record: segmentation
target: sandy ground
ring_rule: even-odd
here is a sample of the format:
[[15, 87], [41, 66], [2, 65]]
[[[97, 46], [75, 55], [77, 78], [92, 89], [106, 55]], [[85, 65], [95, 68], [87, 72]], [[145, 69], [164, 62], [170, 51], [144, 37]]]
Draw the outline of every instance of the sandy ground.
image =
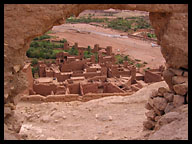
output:
[[43, 103], [21, 102], [18, 104], [16, 109], [15, 114], [22, 118], [23, 118], [23, 124], [20, 131], [20, 135], [25, 135], [29, 136], [25, 139], [37, 140], [50, 139], [69, 140], [75, 140], [79, 139], [84, 140], [126, 140], [141, 139], [145, 139], [149, 132], [150, 131], [143, 131], [143, 121], [146, 119], [145, 114], [146, 110], [144, 106], [148, 98], [151, 93], [152, 89], [156, 89], [161, 86], [168, 86], [164, 81], [149, 85], [138, 91], [134, 94], [130, 96], [117, 96], [107, 97], [86, 102], [81, 102], [77, 101], [71, 102], [53, 102]]
[[[126, 38], [126, 33], [117, 31], [112, 29], [99, 27], [88, 24], [65, 24], [58, 26], [54, 26], [52, 30], [56, 33], [50, 35], [52, 35], [58, 36], [60, 38], [66, 38], [70, 45], [72, 45], [76, 42], [78, 42], [79, 46], [87, 47], [89, 45], [93, 48], [95, 44], [99, 44], [101, 47], [112, 46], [113, 48], [113, 52], [115, 53], [121, 53], [126, 55], [130, 55], [132, 58], [139, 59], [148, 63], [148, 67], [152, 68], [156, 68], [160, 66], [160, 65], [164, 65], [165, 61], [161, 53], [160, 48], [161, 47], [152, 47], [150, 42], [146, 41], [138, 40], [131, 38]], [[124, 35], [124, 37], [112, 37], [110, 36], [115, 36], [117, 35]], [[119, 52], [118, 51], [119, 48]]]

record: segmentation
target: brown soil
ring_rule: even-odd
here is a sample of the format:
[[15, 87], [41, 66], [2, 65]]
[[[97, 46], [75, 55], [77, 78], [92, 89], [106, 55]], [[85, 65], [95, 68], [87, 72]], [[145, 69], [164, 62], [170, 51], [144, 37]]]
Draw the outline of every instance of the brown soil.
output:
[[[53, 27], [53, 32], [56, 32], [53, 34], [49, 34], [52, 35], [57, 36], [60, 38], [66, 38], [70, 45], [72, 45], [76, 42], [78, 42], [79, 46], [87, 47], [89, 44], [93, 49], [94, 45], [94, 44], [98, 44], [102, 47], [111, 46], [113, 47], [113, 52], [128, 55], [136, 59], [139, 59], [148, 63], [147, 67], [154, 68], [156, 68], [160, 66], [160, 65], [164, 65], [165, 61], [161, 53], [160, 48], [161, 47], [152, 47], [150, 42], [146, 41], [138, 40], [131, 38], [117, 38], [105, 36], [98, 34], [96, 34], [89, 31], [92, 31], [107, 34], [118, 35], [122, 35], [126, 36], [127, 34], [123, 32], [121, 32], [107, 28], [98, 27], [88, 24], [64, 24], [62, 25]], [[119, 53], [118, 51], [119, 48]]]

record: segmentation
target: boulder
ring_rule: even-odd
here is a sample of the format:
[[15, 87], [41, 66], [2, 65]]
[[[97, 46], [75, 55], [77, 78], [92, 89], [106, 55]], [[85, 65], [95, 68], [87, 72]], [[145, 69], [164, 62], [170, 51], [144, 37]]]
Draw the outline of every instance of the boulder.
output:
[[164, 87], [160, 87], [158, 90], [158, 94], [159, 92], [163, 97], [164, 92], [165, 93], [169, 91]]
[[156, 119], [155, 118], [156, 114], [154, 111], [155, 110], [150, 110], [144, 114], [146, 115], [146, 116], [152, 120]]
[[150, 98], [148, 100], [149, 105], [152, 107], [153, 107], [153, 100], [154, 99]]
[[152, 92], [150, 96], [152, 98], [159, 96], [158, 95], [158, 91], [156, 90], [152, 90]]
[[155, 119], [156, 122], [162, 117], [160, 116], [156, 116]]
[[170, 68], [170, 71], [174, 73], [174, 74], [178, 76], [182, 76], [183, 70], [179, 69], [176, 69]]
[[4, 118], [8, 115], [12, 115], [12, 111], [10, 107], [4, 107]]
[[148, 102], [145, 104], [145, 108], [149, 110], [153, 109], [152, 108], [152, 107]]
[[161, 129], [160, 128], [160, 127], [169, 123], [170, 123], [175, 120], [182, 119], [178, 116], [181, 115], [177, 112], [170, 112], [166, 114], [161, 117], [155, 126], [155, 130]]
[[173, 98], [174, 94], [172, 93], [166, 92], [165, 94], [164, 92], [164, 97], [167, 101], [168, 102], [172, 102], [173, 100]]
[[173, 86], [174, 91], [179, 95], [185, 95], [188, 91], [188, 83], [184, 83], [180, 84], [177, 84]]
[[158, 109], [154, 106], [153, 108], [155, 112], [158, 116], [160, 116], [164, 114], [164, 111]]
[[152, 129], [155, 127], [155, 122], [151, 120], [148, 120], [143, 122], [143, 126], [147, 129], [151, 130]]
[[175, 74], [168, 69], [164, 71], [163, 74], [164, 79], [168, 85], [171, 91], [172, 90], [173, 90], [172, 78], [174, 75]]
[[167, 104], [167, 102], [165, 98], [159, 97], [157, 97], [153, 99], [153, 104], [156, 108], [160, 110], [164, 110], [166, 108]]
[[185, 96], [178, 95], [174, 95], [173, 102], [174, 106], [177, 107], [182, 105], [183, 103], [184, 105], [184, 100], [185, 102], [184, 97]]
[[173, 102], [169, 103], [168, 103], [164, 111], [166, 113], [170, 112], [174, 107]]
[[174, 76], [173, 75], [172, 80], [173, 85], [178, 84], [184, 83], [188, 83], [188, 77], [178, 76]]

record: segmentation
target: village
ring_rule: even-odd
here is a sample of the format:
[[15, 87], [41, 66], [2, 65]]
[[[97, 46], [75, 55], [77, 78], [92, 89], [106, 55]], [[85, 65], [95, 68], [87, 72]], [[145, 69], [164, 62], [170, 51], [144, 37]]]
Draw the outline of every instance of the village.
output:
[[[59, 95], [65, 97], [63, 101], [81, 100], [86, 101], [106, 96], [110, 96], [114, 94], [125, 95], [130, 95], [147, 85], [156, 82], [163, 81], [162, 73], [165, 67], [161, 66], [157, 69], [147, 69], [146, 68], [144, 72], [140, 72], [138, 68], [128, 61], [124, 61], [120, 64], [116, 62], [115, 54], [114, 54], [111, 46], [104, 47], [100, 47], [99, 44], [95, 44], [93, 49], [84, 47], [79, 47], [77, 42], [74, 46], [70, 46], [66, 41], [63, 47], [59, 49], [66, 50], [72, 49], [78, 51], [78, 55], [71, 55], [67, 52], [60, 52], [56, 54], [56, 63], [46, 63], [43, 61], [38, 61], [38, 78], [33, 78], [31, 71], [31, 63], [27, 63], [23, 69], [23, 71], [27, 73], [27, 78], [29, 82], [29, 87], [26, 92], [29, 95], [21, 97], [21, 100], [29, 100], [33, 101], [38, 99], [42, 101], [46, 99], [50, 99], [47, 101], [60, 101], [57, 96]], [[84, 58], [84, 51], [87, 51], [94, 54], [88, 58]], [[54, 42], [59, 42], [59, 40], [54, 40]], [[66, 94], [70, 98], [66, 99]]]

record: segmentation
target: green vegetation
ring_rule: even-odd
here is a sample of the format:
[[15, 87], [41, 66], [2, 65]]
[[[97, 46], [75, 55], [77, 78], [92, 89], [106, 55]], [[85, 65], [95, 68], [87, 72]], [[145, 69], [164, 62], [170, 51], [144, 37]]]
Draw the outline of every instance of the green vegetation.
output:
[[138, 29], [144, 29], [151, 28], [151, 26], [149, 22], [142, 17], [133, 17], [131, 18], [125, 18], [127, 19], [119, 18], [115, 19], [108, 22], [108, 27], [111, 28], [124, 31], [124, 32], [128, 32], [127, 31], [132, 29], [132, 30], [136, 31]]
[[32, 74], [34, 78], [34, 74], [38, 72], [39, 71], [39, 67], [32, 67]]
[[138, 63], [134, 65], [138, 68], [140, 68], [144, 66], [144, 65], [140, 63]]
[[53, 48], [63, 48], [64, 46], [61, 42], [61, 44], [56, 43], [52, 43], [48, 41], [32, 41], [30, 45], [30, 47], [27, 51], [26, 53], [27, 57], [31, 58], [35, 58], [50, 59], [55, 59], [56, 57], [56, 53], [63, 51], [64, 50], [57, 50]]
[[147, 33], [147, 36], [150, 38], [156, 38], [156, 35], [155, 34]]
[[92, 16], [88, 16], [88, 18], [83, 17], [77, 18], [79, 19], [71, 17], [66, 20], [66, 23], [89, 23], [93, 22], [100, 23], [105, 21], [105, 19], [93, 18], [90, 17]]
[[128, 61], [129, 64], [134, 64], [134, 61], [129, 58], [127, 54], [124, 58], [124, 61]]
[[73, 47], [69, 49], [68, 53], [71, 55], [78, 55], [78, 50], [74, 47], [76, 46], [71, 46]]
[[124, 60], [124, 59], [121, 55], [117, 54], [119, 55], [115, 55], [116, 63], [117, 64], [122, 64]]
[[37, 64], [38, 64], [38, 59], [34, 58], [33, 58], [31, 62], [31, 66], [33, 66]]
[[54, 60], [53, 59], [51, 63], [55, 64], [57, 62]]
[[52, 37], [46, 34], [41, 36], [40, 36], [33, 39], [33, 40], [37, 40], [50, 39]]
[[114, 19], [108, 22], [108, 28], [110, 28], [124, 31], [125, 32], [129, 30], [130, 28], [131, 30], [131, 27], [132, 21], [129, 21], [125, 19], [121, 18], [116, 18], [118, 19]]
[[98, 53], [96, 53], [98, 52], [94, 53], [95, 57], [95, 61], [98, 62]]

